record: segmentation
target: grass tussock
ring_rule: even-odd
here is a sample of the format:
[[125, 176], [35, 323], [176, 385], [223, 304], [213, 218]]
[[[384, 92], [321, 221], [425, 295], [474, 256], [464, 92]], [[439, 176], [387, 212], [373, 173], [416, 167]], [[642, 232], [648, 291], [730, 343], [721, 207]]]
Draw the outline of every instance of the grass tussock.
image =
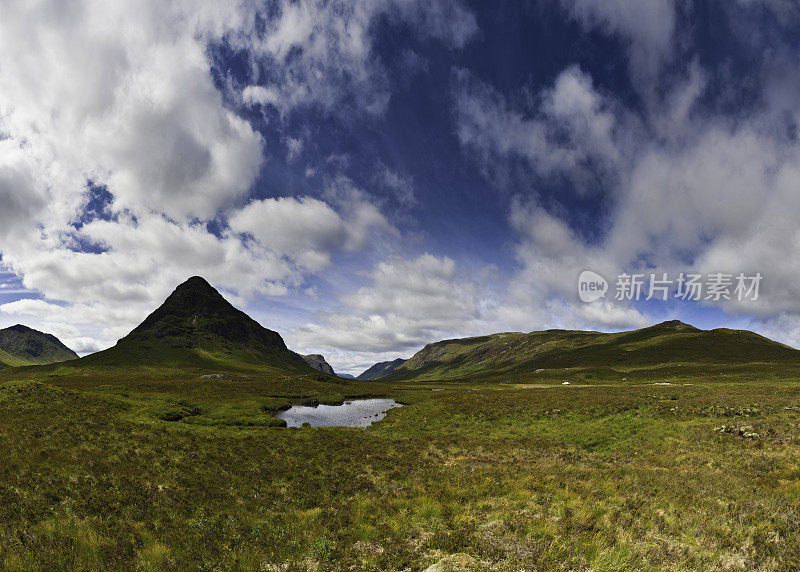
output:
[[[204, 379], [195, 375], [160, 382], [155, 379], [89, 381], [81, 376], [57, 378], [59, 386], [37, 380], [0, 383], [0, 568], [12, 570], [105, 569], [419, 570], [440, 562], [440, 569], [551, 570], [699, 569], [710, 570], [795, 569], [800, 567], [800, 387], [792, 384], [623, 385], [515, 388], [502, 386], [454, 385], [441, 392], [387, 385], [303, 386], [290, 381]], [[359, 393], [390, 395], [408, 403], [368, 429], [284, 429], [273, 426], [271, 413], [292, 403], [342, 399]]]

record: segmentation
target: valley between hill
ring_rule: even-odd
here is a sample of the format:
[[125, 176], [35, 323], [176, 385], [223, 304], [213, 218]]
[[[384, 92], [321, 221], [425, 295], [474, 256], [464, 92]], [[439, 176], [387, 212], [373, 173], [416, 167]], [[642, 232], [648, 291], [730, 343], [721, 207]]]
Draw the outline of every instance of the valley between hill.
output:
[[[385, 377], [375, 380], [342, 379], [313, 369], [271, 332], [236, 310], [203, 281], [190, 280], [116, 347], [79, 360], [0, 370], [0, 568], [12, 570], [96, 569], [389, 570], [651, 569], [704, 570], [795, 569], [800, 567], [800, 384], [797, 351], [748, 332], [703, 331], [675, 322], [620, 334], [550, 331], [433, 343]], [[366, 396], [394, 398], [405, 405], [368, 428], [285, 428], [273, 413], [292, 404], [335, 403]]]

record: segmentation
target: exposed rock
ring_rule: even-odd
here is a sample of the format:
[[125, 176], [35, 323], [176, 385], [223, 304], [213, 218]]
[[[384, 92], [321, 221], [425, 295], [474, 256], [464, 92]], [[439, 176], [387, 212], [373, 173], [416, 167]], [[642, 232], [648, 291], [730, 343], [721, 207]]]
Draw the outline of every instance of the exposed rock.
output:
[[760, 437], [758, 433], [755, 432], [753, 427], [748, 425], [738, 427], [730, 425], [723, 425], [720, 427], [715, 428], [715, 430], [723, 433], [730, 434], [744, 438], [756, 440]]
[[456, 553], [443, 558], [434, 564], [426, 568], [425, 572], [457, 572], [481, 570], [487, 570], [486, 564], [465, 553]]
[[327, 362], [322, 354], [310, 354], [306, 355], [298, 354], [308, 365], [320, 372], [328, 374], [335, 375], [333, 368]]

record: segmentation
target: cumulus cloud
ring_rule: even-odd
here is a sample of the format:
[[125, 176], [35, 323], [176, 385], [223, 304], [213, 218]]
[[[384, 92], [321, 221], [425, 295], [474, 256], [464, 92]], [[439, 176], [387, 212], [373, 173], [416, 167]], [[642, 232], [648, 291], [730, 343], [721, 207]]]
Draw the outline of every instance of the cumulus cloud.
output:
[[629, 55], [630, 67], [638, 88], [643, 91], [651, 90], [656, 80], [656, 76], [662, 63], [673, 56], [673, 45], [677, 21], [677, 0], [640, 0], [633, 2], [625, 0], [560, 0], [561, 5], [571, 17], [588, 30], [598, 29], [610, 35], [622, 38], [629, 46]]
[[[98, 344], [107, 345], [136, 325], [178, 284], [193, 274], [201, 274], [213, 284], [246, 299], [256, 294], [282, 295], [302, 285], [306, 274], [323, 270], [337, 253], [368, 249], [371, 238], [377, 235], [393, 235], [397, 232], [375, 206], [365, 200], [342, 204], [341, 213], [324, 201], [308, 198], [287, 198], [255, 201], [231, 214], [230, 229], [220, 235], [211, 233], [203, 222], [178, 223], [156, 214], [138, 217], [121, 216], [112, 221], [94, 220], [80, 228], [80, 237], [94, 245], [93, 251], [57, 248], [43, 249], [39, 243], [23, 243], [5, 253], [4, 262], [21, 274], [26, 285], [47, 283], [47, 296], [54, 300], [67, 300], [70, 304], [57, 304], [39, 299], [24, 299], [0, 306], [0, 312], [31, 317], [39, 322], [48, 320], [102, 327]], [[59, 245], [63, 242], [58, 237], [52, 241]]]
[[552, 86], [541, 93], [537, 108], [533, 110], [519, 109], [510, 105], [502, 94], [464, 70], [456, 72], [454, 89], [457, 131], [460, 142], [478, 156], [485, 170], [493, 176], [499, 174], [510, 159], [521, 158], [542, 178], [564, 177], [581, 190], [596, 184], [598, 180], [605, 182], [616, 174], [627, 143], [618, 132], [619, 126], [626, 119], [617, 116], [612, 109], [613, 103], [596, 91], [589, 76], [578, 67], [574, 66], [562, 71]]
[[[373, 28], [379, 20], [405, 25], [420, 36], [458, 49], [476, 33], [475, 19], [459, 0], [448, 0], [431, 5], [420, 0], [263, 2], [251, 1], [224, 4], [203, 0], [116, 2], [46, 0], [33, 3], [3, 2], [0, 27], [0, 177], [0, 249], [4, 265], [23, 278], [26, 288], [39, 290], [46, 300], [28, 299], [3, 306], [3, 311], [43, 322], [52, 313], [60, 324], [82, 324], [81, 333], [93, 328], [101, 345], [136, 323], [177, 284], [192, 274], [201, 274], [233, 295], [283, 294], [302, 286], [308, 273], [323, 270], [337, 253], [367, 248], [375, 234], [393, 235], [397, 232], [363, 192], [333, 192], [329, 198], [271, 199], [251, 202], [250, 192], [265, 160], [264, 138], [236, 110], [237, 103], [274, 105], [284, 117], [299, 106], [314, 105], [332, 114], [344, 100], [357, 113], [380, 113], [390, 94], [383, 66], [373, 50]], [[243, 86], [229, 77], [214, 77], [212, 57], [221, 44], [241, 52], [251, 62], [251, 85]], [[89, 213], [86, 209], [96, 186], [107, 192], [107, 203]], [[303, 152], [302, 139], [284, 136], [290, 162]], [[61, 328], [65, 336], [88, 349], [93, 343]], [[123, 299], [130, 312], [113, 311]]]
[[618, 165], [617, 184], [604, 196], [609, 206], [599, 240], [590, 244], [554, 213], [532, 202], [518, 202], [512, 207], [511, 222], [517, 233], [517, 258], [521, 265], [510, 281], [508, 299], [499, 310], [505, 323], [522, 325], [534, 323], [561, 324], [565, 327], [596, 324], [607, 327], [641, 326], [648, 320], [637, 311], [608, 301], [587, 305], [575, 302], [575, 282], [582, 269], [593, 269], [610, 278], [622, 272], [698, 272], [706, 275], [718, 272], [754, 274], [759, 271], [765, 276], [759, 301], [720, 300], [717, 304], [729, 313], [765, 316], [796, 311], [800, 292], [796, 278], [800, 270], [792, 253], [800, 239], [794, 220], [799, 206], [796, 190], [800, 181], [797, 165], [800, 147], [760, 130], [761, 122], [755, 119], [741, 124], [707, 116], [692, 127], [687, 124], [699, 121], [677, 111], [680, 129], [671, 124], [670, 131], [678, 135], [676, 142], [645, 139], [643, 134], [631, 135], [640, 141], [636, 151]]
[[768, 318], [756, 319], [752, 320], [749, 326], [752, 330], [757, 331], [770, 338], [796, 348], [800, 347], [800, 312], [784, 312]]
[[19, 143], [10, 139], [0, 140], [0, 203], [2, 207], [0, 211], [0, 236], [4, 241], [13, 240], [16, 232], [28, 230], [30, 219], [46, 206], [47, 192], [42, 186], [35, 170], [36, 166], [35, 162], [23, 149]]
[[[22, 275], [25, 286], [47, 285], [42, 290], [52, 299], [79, 302], [99, 301], [111, 304], [127, 301], [155, 301], [169, 293], [171, 289], [190, 275], [197, 273], [205, 275], [217, 284], [245, 293], [268, 289], [282, 290], [298, 281], [300, 277], [291, 263], [272, 251], [243, 243], [235, 236], [215, 236], [201, 223], [176, 223], [156, 214], [137, 218], [121, 217], [115, 221], [94, 220], [81, 228], [80, 236], [95, 245], [95, 251], [64, 248], [61, 237], [45, 234], [41, 243], [22, 243], [4, 253], [4, 261]], [[42, 247], [54, 243], [53, 249]]]
[[153, 309], [146, 304], [134, 302], [121, 306], [111, 307], [101, 304], [57, 304], [38, 299], [25, 298], [17, 301], [0, 305], [0, 315], [6, 315], [42, 331], [56, 335], [63, 343], [78, 353], [88, 353], [109, 347], [145, 317]]
[[282, 255], [288, 255], [301, 266], [309, 270], [321, 270], [329, 264], [331, 255], [338, 251], [353, 251], [364, 248], [374, 233], [392, 233], [396, 232], [385, 218], [373, 204], [362, 200], [347, 204], [343, 217], [327, 203], [310, 197], [289, 197], [254, 201], [232, 215], [228, 223], [233, 231], [250, 235], [264, 248]]
[[[800, 298], [794, 252], [800, 240], [794, 220], [800, 206], [798, 199], [800, 144], [792, 131], [800, 118], [796, 110], [800, 97], [792, 83], [798, 69], [779, 49], [765, 57], [761, 75], [765, 79], [753, 103], [740, 106], [735, 113], [726, 113], [706, 99], [709, 87], [726, 70], [706, 70], [695, 60], [689, 60], [663, 86], [659, 107], [629, 108], [611, 95], [598, 93], [587, 74], [572, 66], [564, 70], [552, 85], [542, 89], [531, 103], [511, 103], [511, 98], [463, 73], [454, 87], [460, 141], [468, 153], [479, 156], [490, 178], [512, 160], [522, 160], [538, 176], [560, 175], [573, 183], [544, 203], [537, 197], [514, 203], [510, 220], [517, 233], [518, 270], [511, 279], [506, 302], [498, 308], [502, 324], [596, 324], [607, 327], [642, 325], [647, 319], [637, 311], [608, 301], [587, 305], [574, 303], [574, 285], [579, 271], [589, 268], [613, 277], [622, 272], [762, 273], [764, 280], [759, 301], [720, 300], [716, 304], [729, 314], [758, 316], [763, 325], [790, 322], [800, 310], [796, 302]], [[600, 207], [594, 212], [599, 233], [591, 238], [578, 234], [562, 215], [564, 205], [583, 192], [589, 174], [601, 182]], [[575, 17], [599, 18], [594, 3], [572, 3]], [[562, 137], [549, 135], [561, 128]], [[614, 10], [612, 1], [602, 9]], [[667, 46], [667, 34], [659, 45]]]
[[447, 338], [471, 336], [510, 330], [525, 331], [557, 327], [580, 329], [600, 328], [607, 330], [642, 327], [651, 321], [638, 311], [609, 299], [591, 304], [577, 303], [577, 275], [589, 265], [596, 270], [609, 272], [613, 264], [598, 257], [603, 253], [583, 245], [565, 223], [535, 205], [517, 202], [511, 213], [511, 221], [522, 237], [516, 249], [520, 268], [503, 287], [490, 285], [498, 279], [495, 269], [487, 268], [471, 271], [461, 268], [450, 258], [424, 254], [414, 258], [394, 257], [377, 264], [364, 276], [368, 282], [355, 292], [340, 296], [341, 307], [338, 311], [324, 314], [319, 322], [304, 324], [287, 334], [288, 344], [307, 351], [323, 352], [340, 371], [360, 371], [375, 362], [412, 354], [425, 344]]
[[268, 20], [265, 33], [255, 39], [252, 34], [239, 37], [239, 41], [248, 46], [253, 67], [259, 71], [255, 81], [244, 90], [243, 99], [250, 104], [270, 105], [284, 115], [298, 106], [315, 105], [330, 111], [349, 106], [354, 99], [359, 108], [374, 114], [384, 112], [390, 96], [388, 77], [382, 63], [374, 56], [370, 33], [373, 26], [381, 19], [409, 25], [420, 37], [437, 39], [454, 48], [462, 47], [477, 33], [477, 25], [471, 12], [459, 0], [441, 0], [433, 3], [422, 0], [374, 0], [338, 1], [305, 0], [298, 2], [284, 2], [278, 6], [276, 16]]
[[221, 34], [239, 20], [209, 3], [198, 3], [192, 18], [184, 18], [187, 5], [163, 5], [159, 3], [40, 2], [6, 4], [0, 32], [0, 48], [5, 56], [0, 71], [4, 127], [11, 139], [40, 161], [40, 173], [53, 164], [59, 166], [48, 174], [48, 183], [64, 194], [81, 195], [86, 177], [98, 178], [112, 187], [116, 207], [140, 211], [153, 209], [174, 217], [213, 215], [219, 207], [246, 193], [261, 163], [261, 137], [244, 121], [224, 107], [221, 95], [212, 83], [203, 35]]
[[342, 350], [377, 352], [408, 351], [428, 342], [450, 335], [463, 336], [478, 329], [485, 309], [486, 298], [479, 282], [458, 270], [453, 259], [425, 254], [412, 259], [395, 257], [375, 265], [366, 275], [368, 283], [356, 292], [342, 296], [342, 311], [324, 316], [324, 325], [310, 324], [298, 328], [291, 332], [289, 339], [300, 347], [330, 347]]
[[615, 216], [616, 220], [608, 240], [611, 248], [630, 260], [639, 255], [647, 255], [653, 263], [666, 263], [678, 253], [695, 253], [712, 239], [747, 232], [767, 198], [774, 195], [772, 173], [781, 160], [781, 152], [771, 140], [748, 128], [732, 129], [720, 126], [708, 126], [687, 144], [674, 148], [654, 148], [641, 154], [632, 169], [629, 186]]
[[[226, 264], [237, 278], [245, 278], [256, 267], [255, 279], [243, 280], [242, 289], [257, 287], [259, 282], [284, 280], [289, 274], [273, 256], [261, 257], [230, 239], [218, 240], [194, 219], [211, 217], [247, 192], [262, 161], [261, 136], [225, 106], [210, 76], [206, 44], [244, 24], [241, 11], [224, 9], [213, 3], [109, 3], [71, 2], [6, 3], [0, 23], [0, 50], [5, 55], [0, 68], [0, 114], [4, 135], [0, 157], [0, 192], [5, 220], [0, 232], [7, 233], [1, 247], [4, 264], [23, 277], [26, 288], [36, 288], [53, 300], [111, 305], [121, 300], [150, 303], [187, 276], [186, 271], [212, 269], [215, 264]], [[108, 218], [79, 225], [87, 200], [89, 179], [109, 190]]]
[[586, 245], [565, 222], [534, 203], [518, 201], [513, 204], [510, 216], [511, 223], [519, 235], [515, 252], [520, 267], [512, 276], [502, 301], [495, 310], [494, 322], [508, 329], [530, 330], [547, 328], [590, 329], [598, 327], [606, 329], [620, 329], [640, 327], [648, 323], [649, 319], [637, 310], [618, 303], [610, 296], [589, 304], [579, 303], [577, 295], [577, 282], [579, 274], [584, 270], [590, 269], [607, 277], [614, 276], [619, 271], [614, 253], [600, 248]]

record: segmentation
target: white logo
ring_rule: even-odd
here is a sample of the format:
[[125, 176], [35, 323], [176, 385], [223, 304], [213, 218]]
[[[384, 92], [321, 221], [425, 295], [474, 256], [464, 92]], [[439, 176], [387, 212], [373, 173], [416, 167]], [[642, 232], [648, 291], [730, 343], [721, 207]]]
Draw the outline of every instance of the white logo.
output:
[[587, 303], [592, 302], [604, 296], [608, 290], [608, 283], [604, 277], [590, 270], [585, 270], [580, 275], [578, 281], [578, 292], [581, 301]]

